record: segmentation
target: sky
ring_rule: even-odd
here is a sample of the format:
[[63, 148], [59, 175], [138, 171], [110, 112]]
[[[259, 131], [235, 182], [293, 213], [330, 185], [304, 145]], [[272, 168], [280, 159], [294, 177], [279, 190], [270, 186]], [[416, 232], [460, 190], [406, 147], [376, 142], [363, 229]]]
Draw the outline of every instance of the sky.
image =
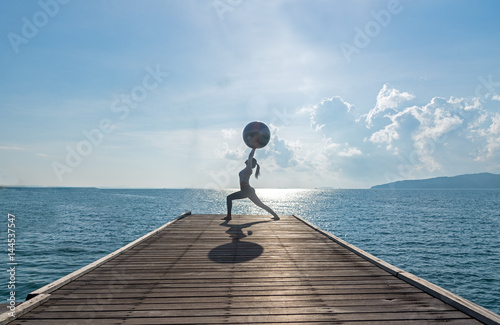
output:
[[500, 1], [431, 0], [340, 1], [312, 0], [236, 0], [104, 1], [53, 0], [23, 1], [7, 0], [0, 3], [0, 186], [75, 186], [148, 188], [238, 188], [238, 174], [251, 150], [243, 143], [242, 130], [252, 120], [268, 124], [272, 135], [270, 144], [254, 153], [261, 168], [261, 176], [250, 180], [255, 188], [367, 188], [392, 181], [485, 172], [500, 173]]

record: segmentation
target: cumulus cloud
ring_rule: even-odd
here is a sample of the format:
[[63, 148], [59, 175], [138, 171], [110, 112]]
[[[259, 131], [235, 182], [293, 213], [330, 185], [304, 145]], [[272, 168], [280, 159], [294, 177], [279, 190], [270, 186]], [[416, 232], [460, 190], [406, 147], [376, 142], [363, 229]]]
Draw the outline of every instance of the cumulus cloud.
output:
[[220, 142], [218, 146], [215, 150], [216, 154], [223, 159], [234, 160], [242, 160], [245, 156], [244, 149], [243, 151], [241, 146], [239, 147], [234, 148], [230, 146], [227, 142]]
[[421, 106], [413, 106], [405, 108], [397, 112], [386, 112], [389, 123], [383, 126], [368, 137], [368, 141], [378, 145], [385, 145], [385, 149], [393, 154], [402, 156], [414, 170], [439, 171], [446, 173], [452, 165], [460, 165], [465, 166], [471, 162], [492, 157], [499, 149], [497, 115], [484, 107], [484, 103], [477, 98], [468, 99], [453, 97], [447, 100], [443, 98], [435, 97], [428, 104]]
[[354, 179], [368, 169], [369, 160], [365, 155], [366, 146], [362, 141], [368, 132], [364, 124], [360, 122], [360, 115], [355, 105], [339, 96], [334, 96], [322, 100], [314, 106], [303, 108], [300, 112], [308, 114], [312, 136], [308, 143], [304, 144], [304, 157], [312, 169], [311, 174], [317, 173], [324, 183], [331, 182], [330, 186], [340, 183], [353, 184], [357, 181]]
[[280, 128], [270, 123], [269, 127], [271, 132], [271, 138], [268, 145], [262, 149], [259, 149], [257, 152], [259, 159], [266, 160], [276, 166], [276, 168], [280, 168], [285, 169], [289, 167], [296, 167], [298, 163], [297, 158], [297, 150], [299, 150], [299, 146], [292, 144], [291, 140], [286, 139], [280, 136]]
[[492, 124], [490, 125], [489, 132], [492, 134], [499, 135], [500, 133], [500, 113], [496, 113], [493, 117], [492, 115]]
[[407, 92], [402, 92], [394, 88], [389, 88], [385, 83], [382, 89], [378, 93], [375, 107], [368, 112], [367, 114], [362, 116], [365, 120], [368, 127], [372, 127], [374, 119], [382, 113], [390, 109], [394, 109], [398, 107], [401, 103], [414, 99], [414, 95]]
[[[441, 166], [433, 157], [432, 152], [427, 150], [429, 142], [431, 141], [435, 142], [443, 136], [458, 128], [463, 123], [463, 119], [450, 109], [454, 103], [450, 101], [447, 102], [437, 103], [434, 98], [431, 103], [421, 108], [417, 108], [413, 109], [413, 112], [420, 123], [419, 127], [415, 131], [412, 137], [414, 143], [414, 147], [420, 155], [420, 159], [427, 168], [428, 170], [432, 171], [441, 168]], [[466, 105], [462, 108], [466, 111]]]
[[278, 136], [273, 136], [272, 154], [278, 166], [284, 168], [289, 167], [293, 167], [297, 165], [297, 161], [295, 158], [294, 150], [292, 146], [284, 139], [279, 138]]
[[345, 127], [346, 123], [355, 123], [355, 122], [359, 115], [356, 106], [346, 101], [339, 96], [335, 96], [330, 98], [325, 98], [311, 108], [306, 108], [310, 114], [310, 123], [312, 128], [316, 130], [320, 130], [328, 124], [328, 128], [331, 130], [335, 128], [341, 128]]
[[[260, 162], [265, 160], [277, 168], [285, 169], [289, 167], [296, 167], [298, 164], [296, 157], [297, 146], [293, 144], [288, 140], [280, 136], [278, 127], [272, 124], [269, 124], [271, 135], [270, 143], [262, 149], [258, 149], [255, 156]], [[245, 160], [250, 150], [237, 136], [235, 140], [236, 131], [232, 129], [230, 130], [222, 130], [221, 133], [222, 137], [219, 142], [218, 146], [215, 150], [215, 153], [220, 157], [224, 159], [238, 161], [243, 161]]]
[[309, 114], [311, 130], [317, 135], [315, 146], [319, 149], [308, 157], [314, 167], [345, 178], [359, 178], [365, 173], [367, 177], [372, 177], [376, 174], [392, 173], [398, 175], [398, 179], [409, 178], [420, 178], [480, 171], [498, 171], [494, 161], [500, 152], [500, 113], [498, 113], [498, 102], [493, 98], [471, 98], [453, 97], [447, 98], [435, 97], [423, 105], [408, 105], [416, 97], [410, 93], [383, 85], [377, 97], [377, 104], [368, 114], [359, 115], [354, 105], [337, 96], [325, 99], [313, 106], [301, 110]]
[[337, 154], [342, 157], [350, 157], [362, 155], [362, 153], [360, 149], [355, 147], [349, 147], [349, 145], [347, 142], [345, 145], [345, 148]]
[[230, 139], [237, 135], [237, 131], [234, 129], [222, 129], [221, 132], [223, 138], [226, 139]]
[[[257, 157], [267, 176], [259, 179], [260, 185], [275, 186], [335, 186], [339, 184], [348, 187], [366, 186], [366, 182], [374, 184], [402, 179], [410, 179], [486, 171], [499, 173], [498, 160], [500, 152], [500, 103], [492, 98], [472, 98], [452, 97], [448, 99], [436, 97], [421, 105], [410, 105], [409, 100], [415, 98], [410, 93], [396, 89], [389, 89], [385, 84], [379, 93], [376, 107], [368, 115], [360, 115], [353, 103], [338, 96], [326, 98], [313, 105], [298, 109], [279, 127], [270, 123], [272, 138], [267, 147], [258, 150]], [[217, 148], [218, 156], [233, 161], [241, 161], [248, 153], [248, 149], [234, 130], [224, 130], [219, 133], [221, 145]]]
[[484, 161], [490, 159], [499, 154], [500, 150], [500, 113], [495, 113], [490, 116], [489, 115], [482, 125], [486, 125], [482, 128], [478, 127], [477, 134], [484, 139], [485, 144], [483, 148], [479, 151], [476, 157], [476, 161]]
[[334, 161], [339, 158], [344, 157], [350, 157], [362, 155], [362, 151], [358, 148], [348, 143], [349, 142], [341, 143], [333, 142], [332, 139], [324, 137], [322, 141], [322, 146], [321, 153], [325, 155], [329, 160]]
[[397, 153], [397, 148], [393, 148], [393, 141], [399, 139], [399, 135], [398, 131], [399, 125], [397, 119], [391, 119], [392, 123], [386, 126], [382, 129], [374, 133], [370, 136], [369, 141], [370, 141], [376, 144], [387, 144], [386, 149], [390, 151]]

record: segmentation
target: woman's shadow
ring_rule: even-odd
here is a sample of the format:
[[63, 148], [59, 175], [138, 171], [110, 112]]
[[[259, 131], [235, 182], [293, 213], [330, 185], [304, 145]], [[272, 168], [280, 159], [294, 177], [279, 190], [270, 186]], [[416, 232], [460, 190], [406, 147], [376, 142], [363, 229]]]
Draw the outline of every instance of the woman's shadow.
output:
[[263, 221], [258, 221], [237, 225], [229, 225], [227, 221], [220, 224], [220, 226], [224, 226], [229, 228], [226, 232], [232, 240], [231, 242], [217, 247], [211, 250], [208, 255], [211, 260], [218, 263], [240, 263], [248, 261], [258, 257], [262, 254], [264, 248], [260, 245], [255, 243], [240, 240], [253, 234], [253, 231], [247, 229], [246, 234], [242, 229], [249, 228], [256, 224], [270, 222], [270, 220]]
[[243, 224], [239, 225], [229, 225], [227, 221], [222, 222], [219, 226], [224, 226], [230, 228], [225, 232], [234, 240], [239, 240], [244, 238], [253, 234], [252, 230], [248, 230], [246, 235], [243, 231], [243, 229], [248, 228], [256, 224], [265, 223], [270, 222], [270, 220], [267, 220], [263, 221], [257, 221]]

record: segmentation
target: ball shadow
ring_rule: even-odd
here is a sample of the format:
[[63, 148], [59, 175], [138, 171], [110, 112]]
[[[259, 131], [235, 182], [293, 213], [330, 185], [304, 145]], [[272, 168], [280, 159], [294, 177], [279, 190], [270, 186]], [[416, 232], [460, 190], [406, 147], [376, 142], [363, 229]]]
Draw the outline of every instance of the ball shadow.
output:
[[244, 241], [237, 239], [235, 239], [231, 242], [214, 248], [209, 252], [208, 257], [213, 261], [219, 263], [241, 263], [249, 261], [258, 257], [262, 254], [264, 249], [261, 245], [255, 243]]

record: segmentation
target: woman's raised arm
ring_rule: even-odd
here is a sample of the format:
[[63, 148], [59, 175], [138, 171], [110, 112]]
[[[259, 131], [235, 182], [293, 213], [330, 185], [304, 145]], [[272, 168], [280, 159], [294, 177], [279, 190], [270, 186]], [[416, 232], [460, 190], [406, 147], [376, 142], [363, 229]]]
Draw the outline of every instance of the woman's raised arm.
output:
[[252, 149], [249, 155], [248, 160], [251, 162], [253, 158], [256, 148], [252, 148]]

